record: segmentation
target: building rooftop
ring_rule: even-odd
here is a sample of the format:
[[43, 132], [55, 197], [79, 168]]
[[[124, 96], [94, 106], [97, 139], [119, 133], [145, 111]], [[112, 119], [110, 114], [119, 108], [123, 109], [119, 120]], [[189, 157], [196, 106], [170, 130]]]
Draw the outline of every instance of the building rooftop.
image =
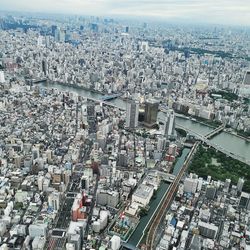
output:
[[141, 184], [136, 190], [133, 195], [135, 195], [142, 198], [146, 199], [152, 191], [153, 189], [154, 191], [154, 187], [152, 186]]

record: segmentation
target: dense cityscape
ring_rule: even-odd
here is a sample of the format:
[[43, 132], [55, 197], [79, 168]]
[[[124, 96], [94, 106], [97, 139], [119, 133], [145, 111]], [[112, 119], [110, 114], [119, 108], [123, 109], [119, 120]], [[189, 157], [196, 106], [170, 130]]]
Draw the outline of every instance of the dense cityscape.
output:
[[73, 15], [55, 15], [0, 12], [0, 214], [0, 250], [15, 249], [82, 250], [155, 249], [159, 250], [250, 249], [250, 29], [245, 27], [175, 24], [160, 22], [135, 21], [128, 19]]

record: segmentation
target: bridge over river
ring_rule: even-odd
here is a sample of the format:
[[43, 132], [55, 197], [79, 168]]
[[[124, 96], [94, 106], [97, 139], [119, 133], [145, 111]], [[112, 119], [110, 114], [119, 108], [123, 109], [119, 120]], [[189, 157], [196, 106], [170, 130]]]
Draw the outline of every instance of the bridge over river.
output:
[[[214, 148], [232, 157], [250, 165], [250, 143], [247, 143], [247, 141], [235, 135], [223, 132], [222, 127], [212, 132], [214, 130], [212, 128], [203, 124], [185, 118], [176, 117], [176, 126], [183, 129], [191, 134], [192, 134], [205, 143]], [[94, 101], [102, 103], [102, 105], [108, 105], [112, 107], [117, 108], [121, 110], [125, 110], [126, 106], [126, 101], [118, 97], [109, 101], [102, 100], [103, 96], [99, 93], [96, 93], [89, 90], [77, 88], [73, 86], [56, 83], [46, 82], [48, 83], [39, 83], [38, 86], [42, 88], [51, 89], [56, 89], [62, 92], [71, 92]], [[158, 117], [160, 120], [164, 120], [165, 114], [162, 112], [158, 112]], [[208, 136], [210, 132], [213, 133], [209, 135], [210, 140], [204, 136]]]
[[204, 143], [208, 145], [210, 147], [212, 147], [221, 152], [229, 156], [246, 164], [250, 165], [250, 160], [245, 158], [230, 151], [220, 145], [217, 144], [208, 139], [208, 137], [210, 138], [212, 134], [212, 136], [223, 130], [223, 127], [221, 126], [215, 129], [215, 133], [211, 132], [207, 135], [205, 135], [205, 136], [198, 133], [179, 124], [176, 124], [176, 127], [184, 130], [195, 136], [196, 138], [200, 140]]

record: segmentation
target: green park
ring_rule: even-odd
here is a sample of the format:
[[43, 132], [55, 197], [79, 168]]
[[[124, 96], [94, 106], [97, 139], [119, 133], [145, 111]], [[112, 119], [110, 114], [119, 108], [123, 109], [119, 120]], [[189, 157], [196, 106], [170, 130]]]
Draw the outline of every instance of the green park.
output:
[[207, 176], [211, 176], [213, 180], [219, 180], [224, 181], [227, 179], [231, 179], [232, 184], [237, 184], [239, 178], [242, 177], [246, 180], [243, 187], [243, 191], [250, 192], [250, 166], [246, 164], [232, 158], [212, 148], [209, 148], [204, 146], [200, 146], [197, 151], [195, 155], [189, 168], [189, 172], [196, 173], [199, 177], [207, 178]]

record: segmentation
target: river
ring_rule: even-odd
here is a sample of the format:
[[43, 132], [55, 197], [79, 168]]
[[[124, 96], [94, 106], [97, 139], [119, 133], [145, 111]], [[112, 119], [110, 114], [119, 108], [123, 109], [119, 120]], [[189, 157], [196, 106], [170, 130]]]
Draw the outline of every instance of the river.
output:
[[[250, 160], [250, 143], [248, 143], [243, 139], [231, 134], [225, 133], [227, 132], [223, 132], [218, 135], [212, 138], [211, 141], [221, 147], [231, 152], [236, 155], [243, 157], [248, 160]], [[51, 83], [42, 83], [38, 84], [38, 86], [51, 89], [55, 88], [61, 91], [73, 92], [81, 96], [87, 97], [99, 100], [102, 96], [101, 94], [78, 88], [73, 86], [69, 86], [63, 85], [59, 83]], [[176, 123], [196, 133], [203, 135], [207, 134], [213, 130], [212, 128], [203, 124], [187, 119], [179, 117], [176, 117]], [[109, 102], [119, 107], [124, 109], [126, 106], [126, 102], [120, 98], [117, 98], [110, 101]], [[158, 116], [161, 118], [164, 118], [164, 113], [159, 112]]]

